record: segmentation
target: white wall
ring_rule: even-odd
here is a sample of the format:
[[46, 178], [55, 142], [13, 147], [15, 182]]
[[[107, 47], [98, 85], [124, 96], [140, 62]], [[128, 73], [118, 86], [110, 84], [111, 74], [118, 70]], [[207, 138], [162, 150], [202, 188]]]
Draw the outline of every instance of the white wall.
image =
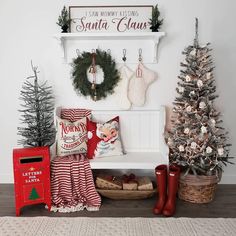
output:
[[[113, 96], [109, 96], [106, 100], [96, 103], [78, 96], [74, 92], [70, 78], [70, 66], [62, 63], [57, 42], [52, 36], [61, 31], [55, 23], [64, 4], [68, 5], [79, 5], [79, 1], [58, 1], [54, 0], [48, 1], [44, 0], [38, 1], [23, 0], [19, 1], [7, 0], [1, 0], [0, 7], [1, 34], [0, 39], [0, 71], [1, 87], [0, 98], [1, 114], [0, 118], [1, 130], [0, 155], [0, 183], [6, 183], [13, 182], [12, 153], [13, 148], [17, 146], [17, 129], [19, 125], [19, 96], [22, 84], [26, 77], [31, 74], [30, 62], [31, 58], [39, 67], [41, 79], [48, 80], [54, 89], [58, 105], [107, 109], [116, 107]], [[211, 42], [213, 50], [212, 54], [215, 66], [215, 77], [218, 89], [219, 99], [215, 102], [223, 115], [224, 127], [230, 131], [230, 141], [233, 145], [231, 151], [232, 156], [236, 156], [236, 127], [235, 123], [236, 113], [236, 107], [234, 103], [236, 96], [234, 91], [236, 87], [235, 69], [236, 53], [236, 40], [235, 21], [236, 1], [232, 0], [180, 0], [176, 1], [170, 0], [158, 0], [161, 12], [165, 20], [162, 30], [168, 34], [162, 41], [159, 50], [159, 61], [157, 65], [146, 65], [158, 72], [159, 79], [149, 88], [145, 109], [154, 109], [162, 104], [170, 107], [176, 95], [175, 89], [180, 69], [179, 65], [183, 57], [181, 53], [186, 45], [192, 43], [194, 35], [194, 18], [199, 17], [199, 34], [201, 43]], [[236, 165], [228, 165], [223, 175], [222, 183], [236, 183]], [[112, 5], [137, 4], [135, 0], [124, 1], [104, 0], [99, 2], [90, 0], [85, 5]], [[157, 1], [139, 1], [138, 4], [150, 4], [154, 5]]]

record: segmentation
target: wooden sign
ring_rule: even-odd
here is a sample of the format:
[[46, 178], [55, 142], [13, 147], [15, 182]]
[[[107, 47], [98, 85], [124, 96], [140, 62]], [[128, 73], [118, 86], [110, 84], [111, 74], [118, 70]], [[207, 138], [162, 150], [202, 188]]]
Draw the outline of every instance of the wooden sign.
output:
[[69, 10], [71, 22], [70, 29], [72, 33], [95, 33], [102, 32], [100, 33], [109, 32], [107, 33], [116, 32], [122, 33], [125, 32], [151, 32], [149, 22], [152, 15], [152, 5], [140, 6], [135, 6], [74, 6], [70, 6]]

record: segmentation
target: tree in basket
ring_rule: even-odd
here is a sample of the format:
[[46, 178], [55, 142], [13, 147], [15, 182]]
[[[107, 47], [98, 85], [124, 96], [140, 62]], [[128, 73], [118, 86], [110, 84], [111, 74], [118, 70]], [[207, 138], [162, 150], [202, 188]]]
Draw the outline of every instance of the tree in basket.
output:
[[[54, 143], [55, 134], [55, 130], [53, 122], [54, 98], [52, 92], [51, 86], [47, 86], [47, 82], [39, 83], [38, 80], [38, 75], [37, 67], [34, 67], [32, 63], [31, 64], [34, 75], [27, 77], [27, 79], [24, 83], [22, 87], [21, 95], [20, 99], [25, 103], [20, 105], [23, 107], [20, 111], [22, 113], [21, 120], [25, 127], [18, 127], [18, 135], [21, 135], [23, 138], [18, 141], [18, 144], [21, 144], [25, 147], [34, 147], [49, 146]], [[33, 83], [29, 80], [34, 79]]]
[[62, 31], [62, 33], [67, 33], [69, 28], [69, 23], [70, 25], [71, 19], [70, 20], [69, 15], [68, 11], [65, 6], [64, 6], [61, 12], [61, 15], [59, 15], [57, 24], [61, 27]]
[[[209, 43], [200, 47], [198, 40], [198, 19], [196, 19], [196, 33], [193, 45], [188, 46], [183, 52], [185, 56], [185, 60], [181, 65], [182, 68], [180, 72], [177, 90], [178, 95], [175, 99], [174, 104], [172, 121], [172, 128], [167, 134], [167, 143], [170, 149], [170, 154], [169, 158], [171, 164], [176, 164], [182, 167], [183, 173], [180, 178], [179, 197], [185, 200], [198, 203], [212, 201], [215, 187], [220, 178], [223, 166], [230, 162], [229, 151], [230, 144], [228, 142], [227, 133], [222, 126], [222, 122], [219, 111], [214, 107], [214, 100], [218, 97], [215, 93], [216, 89], [213, 73], [213, 68], [210, 52]], [[199, 182], [192, 185], [202, 186], [206, 181], [212, 189], [212, 194], [208, 200], [206, 195], [203, 200], [194, 192], [194, 188], [186, 190], [188, 196], [183, 196], [185, 193], [180, 194], [181, 188], [185, 186], [182, 181], [187, 180], [190, 182], [194, 181], [194, 177]], [[191, 199], [191, 195], [196, 197], [196, 199]]]

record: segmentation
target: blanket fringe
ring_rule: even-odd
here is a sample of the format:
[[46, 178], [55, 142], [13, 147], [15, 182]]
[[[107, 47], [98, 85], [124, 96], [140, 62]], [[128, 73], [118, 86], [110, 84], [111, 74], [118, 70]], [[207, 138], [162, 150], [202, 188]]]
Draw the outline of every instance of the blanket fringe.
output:
[[[68, 213], [75, 212], [84, 210], [85, 208], [88, 211], [99, 211], [100, 206], [92, 206], [84, 205], [81, 203], [80, 203], [76, 206], [69, 206], [71, 207], [65, 206], [58, 207], [56, 206], [51, 206], [51, 210], [49, 210], [53, 212]], [[45, 208], [48, 209], [47, 205], [46, 204]]]

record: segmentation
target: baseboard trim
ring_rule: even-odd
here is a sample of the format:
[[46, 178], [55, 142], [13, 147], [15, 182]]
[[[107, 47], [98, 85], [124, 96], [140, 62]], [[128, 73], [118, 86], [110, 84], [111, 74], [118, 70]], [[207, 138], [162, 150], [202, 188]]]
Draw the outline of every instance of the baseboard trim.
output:
[[236, 184], [236, 175], [228, 175], [223, 173], [222, 178], [220, 182], [220, 184]]
[[[236, 184], [236, 175], [228, 175], [223, 173], [222, 179], [221, 180], [219, 184]], [[0, 175], [0, 184], [9, 184], [14, 183], [14, 180], [13, 175]]]
[[13, 175], [0, 175], [0, 183], [3, 184], [7, 184], [14, 183], [14, 180]]

